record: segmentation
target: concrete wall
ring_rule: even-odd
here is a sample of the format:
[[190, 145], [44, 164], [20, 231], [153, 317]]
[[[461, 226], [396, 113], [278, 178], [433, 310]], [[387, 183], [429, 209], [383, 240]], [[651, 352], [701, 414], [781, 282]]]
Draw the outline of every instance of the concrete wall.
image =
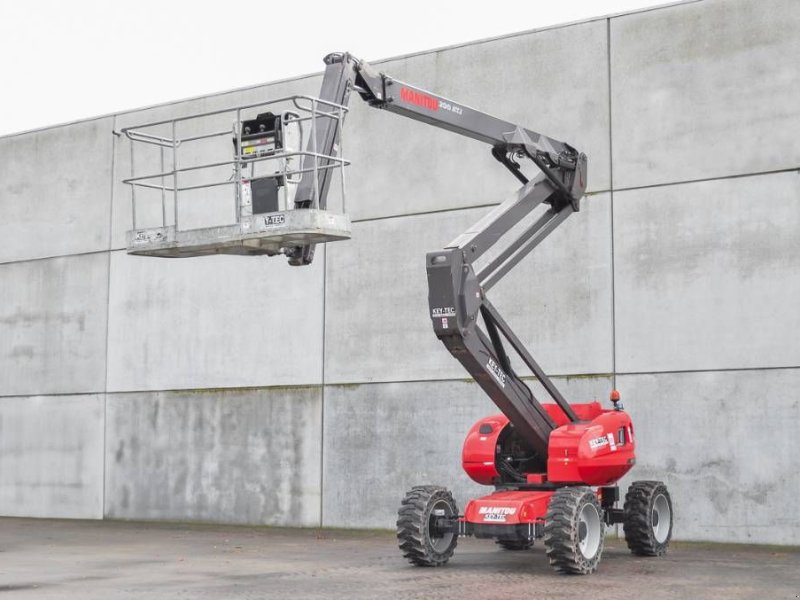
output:
[[[435, 339], [428, 323], [423, 255], [445, 244], [516, 187], [514, 181], [480, 144], [353, 103], [347, 127], [349, 211], [355, 221], [353, 241], [322, 247], [312, 268], [292, 269], [284, 261], [222, 257], [176, 261], [129, 257], [122, 248], [130, 220], [129, 193], [119, 181], [130, 169], [128, 150], [112, 132], [124, 126], [319, 89], [320, 77], [312, 76], [0, 139], [0, 515], [189, 520], [298, 525], [392, 527], [397, 501], [413, 483], [437, 482], [453, 487], [460, 501], [480, 491], [459, 469], [460, 444], [471, 422], [496, 409]], [[605, 398], [615, 383], [636, 421], [640, 453], [635, 478], [664, 478], [674, 493], [677, 539], [800, 544], [800, 515], [792, 508], [800, 495], [799, 444], [800, 330], [800, 117], [800, 4], [787, 0], [704, 0], [537, 31], [382, 62], [382, 70], [572, 143], [590, 156], [589, 194], [582, 209], [491, 293], [494, 302], [573, 402]]]

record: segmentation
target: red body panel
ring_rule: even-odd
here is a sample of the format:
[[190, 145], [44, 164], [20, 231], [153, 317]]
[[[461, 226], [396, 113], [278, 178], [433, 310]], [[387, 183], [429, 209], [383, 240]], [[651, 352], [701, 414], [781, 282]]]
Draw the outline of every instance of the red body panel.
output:
[[625, 412], [612, 410], [603, 413], [589, 422], [564, 425], [553, 431], [550, 436], [548, 451], [547, 475], [550, 482], [581, 483], [593, 486], [602, 486], [612, 484], [621, 478], [635, 463], [635, 448], [630, 417]]
[[[485, 418], [476, 423], [468, 433], [462, 451], [462, 465], [467, 474], [476, 482], [486, 485], [492, 485], [499, 476], [495, 466], [495, 452], [498, 438], [503, 429], [508, 425], [509, 419], [504, 415], [500, 414]], [[491, 433], [479, 433], [482, 426], [484, 430], [491, 428]]]
[[[596, 402], [577, 404], [570, 404], [577, 417], [582, 421], [590, 421], [604, 412], [611, 412], [613, 411], [604, 410], [599, 402], [595, 401]], [[557, 404], [551, 403], [542, 405], [549, 415], [558, 426], [566, 425], [570, 423], [569, 419]]]
[[[622, 477], [635, 463], [635, 441], [630, 417], [623, 411], [603, 409], [599, 402], [571, 405], [581, 422], [572, 424], [556, 404], [543, 404], [545, 409], [558, 426], [551, 434], [549, 440], [547, 468], [547, 474], [530, 474], [534, 479], [529, 478], [531, 483], [542, 483], [546, 480], [555, 483], [581, 483], [594, 486], [610, 485]], [[501, 414], [482, 419], [471, 428], [465, 440], [462, 453], [463, 468], [472, 479], [484, 485], [494, 485], [500, 477], [495, 464], [498, 439], [501, 433], [509, 424], [508, 418]]]
[[500, 491], [483, 497], [470, 500], [464, 509], [464, 521], [477, 524], [504, 525], [513, 525], [521, 523], [528, 523], [543, 519], [546, 514], [548, 505], [553, 492], [547, 491]]

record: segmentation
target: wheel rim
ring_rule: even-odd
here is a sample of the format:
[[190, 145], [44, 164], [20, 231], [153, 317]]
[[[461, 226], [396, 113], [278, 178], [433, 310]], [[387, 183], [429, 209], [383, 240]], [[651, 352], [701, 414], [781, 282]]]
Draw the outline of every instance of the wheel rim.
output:
[[444, 500], [439, 500], [433, 506], [430, 513], [428, 523], [428, 532], [431, 546], [435, 552], [443, 552], [447, 550], [455, 535], [451, 532], [441, 534], [436, 526], [436, 519], [440, 516], [452, 516], [452, 509], [448, 502]]
[[664, 494], [659, 494], [654, 500], [651, 519], [653, 532], [655, 540], [659, 543], [664, 543], [667, 539], [669, 535], [671, 524], [671, 511], [668, 500]]
[[598, 551], [601, 540], [601, 522], [599, 513], [596, 507], [590, 503], [586, 503], [583, 507], [579, 515], [578, 527], [579, 533], [579, 550], [585, 558], [590, 559], [594, 557]]

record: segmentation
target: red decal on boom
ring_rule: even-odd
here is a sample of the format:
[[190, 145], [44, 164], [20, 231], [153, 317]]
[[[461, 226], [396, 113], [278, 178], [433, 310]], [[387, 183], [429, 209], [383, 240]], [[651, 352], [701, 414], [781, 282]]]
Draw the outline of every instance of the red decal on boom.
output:
[[400, 94], [400, 98], [405, 102], [433, 111], [438, 111], [439, 107], [438, 99], [428, 95], [405, 87], [401, 87]]

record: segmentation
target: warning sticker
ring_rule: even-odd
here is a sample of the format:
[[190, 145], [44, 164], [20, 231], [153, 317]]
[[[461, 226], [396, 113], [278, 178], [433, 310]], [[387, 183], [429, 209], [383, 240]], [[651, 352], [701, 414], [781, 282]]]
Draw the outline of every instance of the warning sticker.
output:
[[590, 447], [594, 450], [601, 448], [608, 445], [609, 441], [607, 437], [599, 437], [589, 441]]

